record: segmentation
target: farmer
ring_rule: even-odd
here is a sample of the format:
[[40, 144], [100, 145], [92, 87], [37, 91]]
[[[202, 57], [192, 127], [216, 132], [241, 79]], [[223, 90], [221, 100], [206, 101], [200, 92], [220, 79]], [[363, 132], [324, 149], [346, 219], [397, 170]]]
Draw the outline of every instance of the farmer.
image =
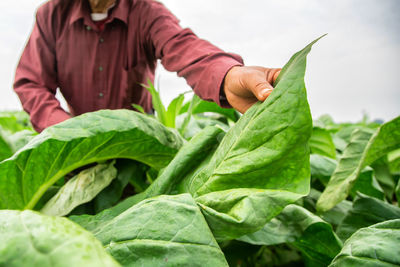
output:
[[[176, 72], [185, 79], [197, 95], [206, 100], [213, 101], [224, 107], [232, 107], [242, 113], [258, 100], [264, 101], [273, 89], [272, 84], [279, 73], [279, 69], [243, 66], [243, 62], [240, 56], [222, 51], [208, 42], [199, 38], [189, 29], [181, 29], [175, 16], [160, 3], [152, 0], [50, 0], [38, 9], [34, 28], [16, 70], [14, 89], [18, 95], [24, 108], [29, 114], [34, 128], [39, 132], [48, 127], [80, 114], [101, 109], [110, 109], [131, 108], [132, 103], [140, 104], [148, 113], [152, 110], [150, 93], [139, 84], [147, 83], [147, 79], [153, 80], [158, 58], [167, 70]], [[62, 109], [55, 95], [58, 87], [69, 105], [69, 113]]]

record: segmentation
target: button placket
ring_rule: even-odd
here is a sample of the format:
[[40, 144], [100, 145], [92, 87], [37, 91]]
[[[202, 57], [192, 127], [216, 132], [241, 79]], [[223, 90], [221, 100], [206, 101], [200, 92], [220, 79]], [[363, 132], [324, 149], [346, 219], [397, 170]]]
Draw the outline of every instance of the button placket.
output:
[[98, 54], [96, 56], [98, 63], [98, 85], [99, 85], [98, 89], [98, 93], [97, 95], [99, 100], [104, 101], [105, 93], [106, 88], [103, 88], [105, 79], [104, 75], [104, 69], [103, 65], [104, 63], [101, 56], [102, 54], [101, 50], [103, 50], [103, 46], [101, 44], [105, 43], [104, 42], [104, 38], [102, 37], [103, 33], [102, 31], [99, 35], [98, 43], [99, 45], [97, 50]]

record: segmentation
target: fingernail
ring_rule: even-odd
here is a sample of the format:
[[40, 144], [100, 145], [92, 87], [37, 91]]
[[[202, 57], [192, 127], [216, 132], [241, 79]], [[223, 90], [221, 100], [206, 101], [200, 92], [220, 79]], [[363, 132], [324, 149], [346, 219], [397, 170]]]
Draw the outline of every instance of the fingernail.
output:
[[262, 92], [263, 95], [266, 95], [271, 93], [273, 89], [271, 89], [265, 88], [267, 89], [263, 89]]

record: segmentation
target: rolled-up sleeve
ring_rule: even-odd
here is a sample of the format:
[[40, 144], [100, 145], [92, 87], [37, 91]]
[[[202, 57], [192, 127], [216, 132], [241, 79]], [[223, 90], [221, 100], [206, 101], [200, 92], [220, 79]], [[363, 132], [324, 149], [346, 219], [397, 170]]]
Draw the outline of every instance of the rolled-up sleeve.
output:
[[220, 91], [222, 87], [225, 76], [230, 69], [235, 66], [243, 66], [243, 59], [238, 55], [231, 53], [227, 53], [205, 40], [199, 38], [189, 29], [184, 29], [180, 27], [179, 22], [173, 14], [160, 3], [155, 1], [149, 1], [150, 5], [146, 11], [148, 15], [144, 25], [145, 32], [150, 42], [154, 49], [156, 58], [161, 59], [161, 62], [167, 70], [177, 72], [179, 77], [184, 77], [187, 82], [202, 99], [215, 102], [219, 105], [225, 106], [220, 101]]
[[50, 14], [46, 14], [46, 9], [42, 6], [38, 11], [36, 17], [36, 22], [30, 37], [24, 50], [16, 70], [14, 85], [14, 90], [18, 95], [25, 111], [30, 114], [31, 121], [36, 131], [40, 132], [45, 128], [70, 118], [69, 114], [63, 110], [59, 102], [55, 96], [57, 87], [57, 74], [55, 52], [55, 38], [51, 28], [52, 23]]

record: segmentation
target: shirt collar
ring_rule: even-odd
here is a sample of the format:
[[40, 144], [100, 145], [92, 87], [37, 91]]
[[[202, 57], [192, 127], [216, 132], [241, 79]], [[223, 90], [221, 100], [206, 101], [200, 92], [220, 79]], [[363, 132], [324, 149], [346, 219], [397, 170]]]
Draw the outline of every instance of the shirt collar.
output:
[[69, 21], [69, 25], [71, 25], [75, 22], [85, 17], [85, 13], [87, 13], [87, 15], [91, 15], [90, 14], [88, 10], [89, 6], [88, 5], [87, 0], [76, 0], [78, 1], [74, 1], [71, 10], [71, 16]]
[[[71, 16], [69, 21], [69, 25], [71, 25], [75, 22], [81, 19], [84, 19], [85, 23], [87, 23], [91, 21], [90, 14], [90, 8], [89, 4], [87, 0], [76, 0], [78, 1], [74, 1], [72, 8]], [[115, 18], [120, 20], [126, 24], [128, 24], [128, 17], [130, 9], [130, 1], [132, 0], [117, 0], [116, 6], [114, 7], [110, 16], [110, 21], [111, 21]]]
[[131, 3], [130, 5], [131, 0], [117, 0], [116, 6], [113, 9], [111, 15], [111, 20], [115, 18], [116, 18], [122, 21], [126, 24], [128, 24], [128, 18], [131, 7]]

